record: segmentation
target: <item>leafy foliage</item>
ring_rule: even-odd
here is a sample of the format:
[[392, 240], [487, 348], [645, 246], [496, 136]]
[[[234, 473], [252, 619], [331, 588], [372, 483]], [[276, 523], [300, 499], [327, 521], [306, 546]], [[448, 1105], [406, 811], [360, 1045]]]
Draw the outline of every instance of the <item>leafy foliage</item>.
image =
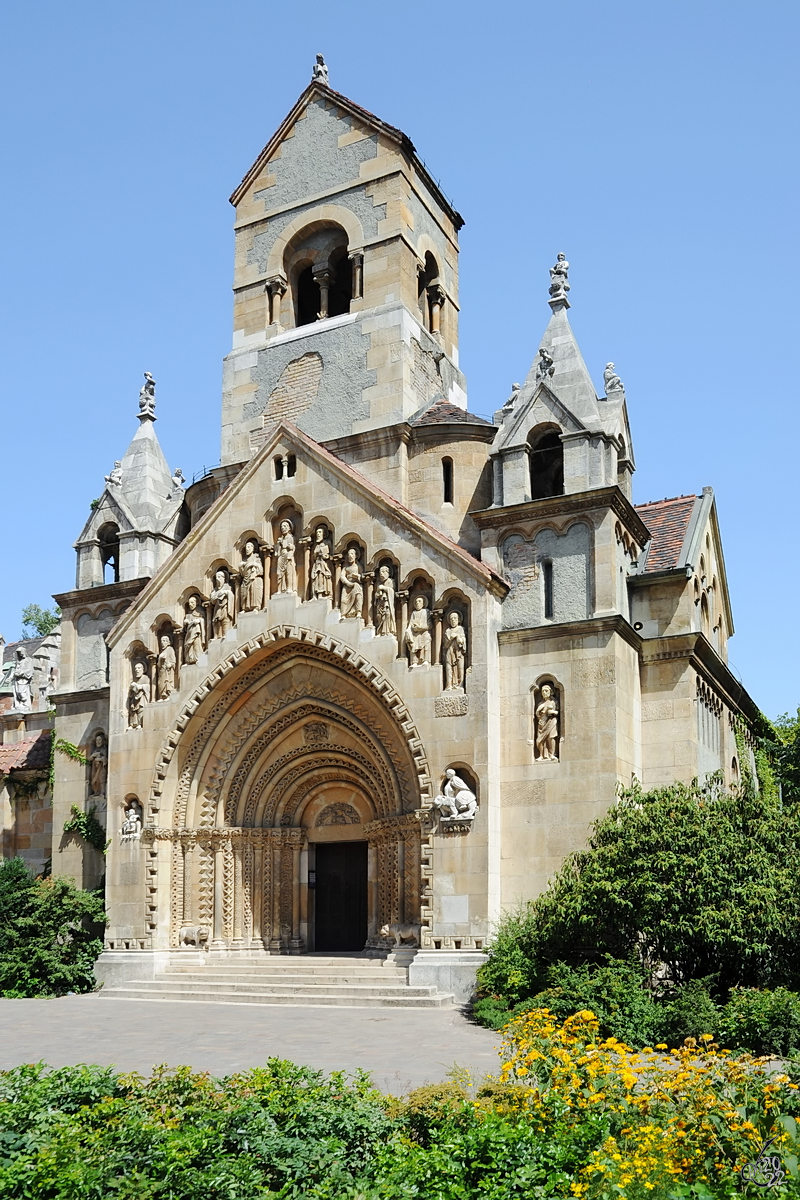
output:
[[785, 803], [800, 803], [800, 707], [795, 717], [790, 717], [788, 713], [781, 716], [774, 722], [775, 737], [774, 754]]
[[42, 637], [46, 636], [52, 632], [61, 621], [61, 609], [57, 606], [52, 609], [45, 609], [35, 603], [30, 603], [23, 608], [22, 615], [22, 638]]
[[85, 766], [89, 761], [76, 745], [62, 738], [56, 737], [53, 731], [50, 742], [50, 760], [48, 786], [52, 796], [55, 784], [55, 754], [58, 752], [71, 759]]
[[782, 988], [769, 991], [754, 989], [734, 988], [721, 1013], [718, 1026], [720, 1039], [727, 1045], [742, 1046], [757, 1054], [787, 1056], [800, 1050], [800, 995]]
[[105, 918], [101, 899], [94, 894], [80, 890], [69, 880], [61, 878], [34, 878], [20, 858], [0, 862], [0, 996], [14, 998], [61, 995], [69, 991], [82, 992], [93, 990], [97, 984], [92, 972], [93, 965], [102, 949], [101, 933]]
[[65, 834], [76, 833], [82, 837], [89, 844], [105, 855], [109, 843], [106, 839], [106, 831], [96, 816], [96, 805], [91, 805], [88, 810], [84, 811], [72, 804], [71, 809], [72, 817], [65, 822], [63, 830]]

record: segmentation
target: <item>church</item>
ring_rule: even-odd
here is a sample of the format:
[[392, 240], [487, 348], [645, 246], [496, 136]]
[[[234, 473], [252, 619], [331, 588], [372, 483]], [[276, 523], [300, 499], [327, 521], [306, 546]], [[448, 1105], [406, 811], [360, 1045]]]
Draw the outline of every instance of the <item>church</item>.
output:
[[[540, 285], [543, 333], [524, 382], [498, 398], [493, 421], [471, 414], [458, 352], [458, 236], [462, 221], [401, 132], [332, 89], [320, 57], [312, 81], [236, 187], [232, 348], [224, 362], [220, 465], [189, 484], [166, 463], [156, 434], [157, 383], [149, 374], [131, 407], [132, 441], [111, 472], [77, 543], [77, 584], [56, 596], [62, 611], [59, 689], [52, 695], [56, 736], [81, 748], [87, 762], [56, 755], [51, 870], [92, 888], [105, 876], [109, 921], [97, 975], [108, 986], [154, 987], [176, 961], [237, 964], [240, 979], [275, 957], [359, 955], [367, 962], [391, 962], [411, 989], [465, 1000], [500, 912], [537, 894], [634, 776], [647, 788], [717, 772], [731, 785], [749, 768], [756, 706], [727, 667], [727, 643], [734, 630], [713, 491], [633, 505], [635, 459], [625, 387], [610, 362], [597, 389], [571, 329], [569, 264], [562, 253]], [[60, 833], [73, 808], [94, 811], [106, 828], [107, 853]], [[25, 704], [2, 717], [25, 726]]]

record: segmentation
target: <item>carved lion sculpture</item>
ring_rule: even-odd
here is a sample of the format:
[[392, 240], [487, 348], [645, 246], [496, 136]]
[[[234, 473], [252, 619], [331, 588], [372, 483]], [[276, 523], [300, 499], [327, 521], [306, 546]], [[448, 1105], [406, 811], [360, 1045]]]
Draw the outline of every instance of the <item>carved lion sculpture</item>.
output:
[[383, 926], [380, 931], [381, 937], [394, 937], [395, 941], [395, 948], [399, 947], [403, 942], [408, 942], [419, 946], [420, 932], [421, 926], [417, 924], [390, 923]]
[[187, 948], [192, 947], [196, 949], [201, 949], [205, 948], [209, 937], [209, 930], [205, 927], [200, 926], [196, 927], [193, 926], [181, 927], [179, 938], [179, 945], [183, 948]]

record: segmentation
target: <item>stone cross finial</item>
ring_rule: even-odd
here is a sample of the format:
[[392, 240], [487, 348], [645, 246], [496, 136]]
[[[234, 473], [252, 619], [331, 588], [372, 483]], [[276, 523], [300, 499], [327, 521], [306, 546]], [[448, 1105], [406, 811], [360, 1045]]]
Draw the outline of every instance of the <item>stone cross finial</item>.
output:
[[550, 300], [548, 302], [555, 312], [559, 307], [570, 308], [567, 294], [570, 289], [568, 278], [569, 264], [564, 254], [559, 252], [555, 265], [550, 270], [550, 277], [551, 281], [549, 289]]
[[140, 421], [147, 420], [155, 420], [155, 380], [147, 370], [144, 374], [145, 382], [140, 390], [139, 397], [139, 411], [138, 416]]
[[328, 68], [322, 54], [318, 52], [312, 71], [312, 82], [319, 82], [329, 87]]

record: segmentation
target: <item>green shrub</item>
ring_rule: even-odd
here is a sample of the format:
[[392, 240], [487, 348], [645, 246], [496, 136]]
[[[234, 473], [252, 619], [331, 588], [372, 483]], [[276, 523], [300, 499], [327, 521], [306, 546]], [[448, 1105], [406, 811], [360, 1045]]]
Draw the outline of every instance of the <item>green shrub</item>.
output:
[[786, 1056], [800, 1049], [800, 995], [780, 987], [772, 991], [747, 988], [734, 988], [720, 1015], [718, 1036], [721, 1043], [732, 1048], [745, 1048], [758, 1055]]
[[102, 932], [105, 920], [102, 901], [97, 895], [77, 889], [71, 881], [61, 878], [38, 879], [30, 873], [21, 858], [0, 862], [0, 996], [11, 998], [54, 996], [66, 993], [91, 991], [97, 986], [92, 967], [102, 949]]
[[677, 990], [659, 1006], [656, 1041], [666, 1043], [672, 1047], [678, 1047], [688, 1038], [698, 1039], [705, 1034], [710, 1034], [716, 1039], [719, 1033], [720, 1011], [710, 994], [706, 980], [696, 980], [688, 983]]

